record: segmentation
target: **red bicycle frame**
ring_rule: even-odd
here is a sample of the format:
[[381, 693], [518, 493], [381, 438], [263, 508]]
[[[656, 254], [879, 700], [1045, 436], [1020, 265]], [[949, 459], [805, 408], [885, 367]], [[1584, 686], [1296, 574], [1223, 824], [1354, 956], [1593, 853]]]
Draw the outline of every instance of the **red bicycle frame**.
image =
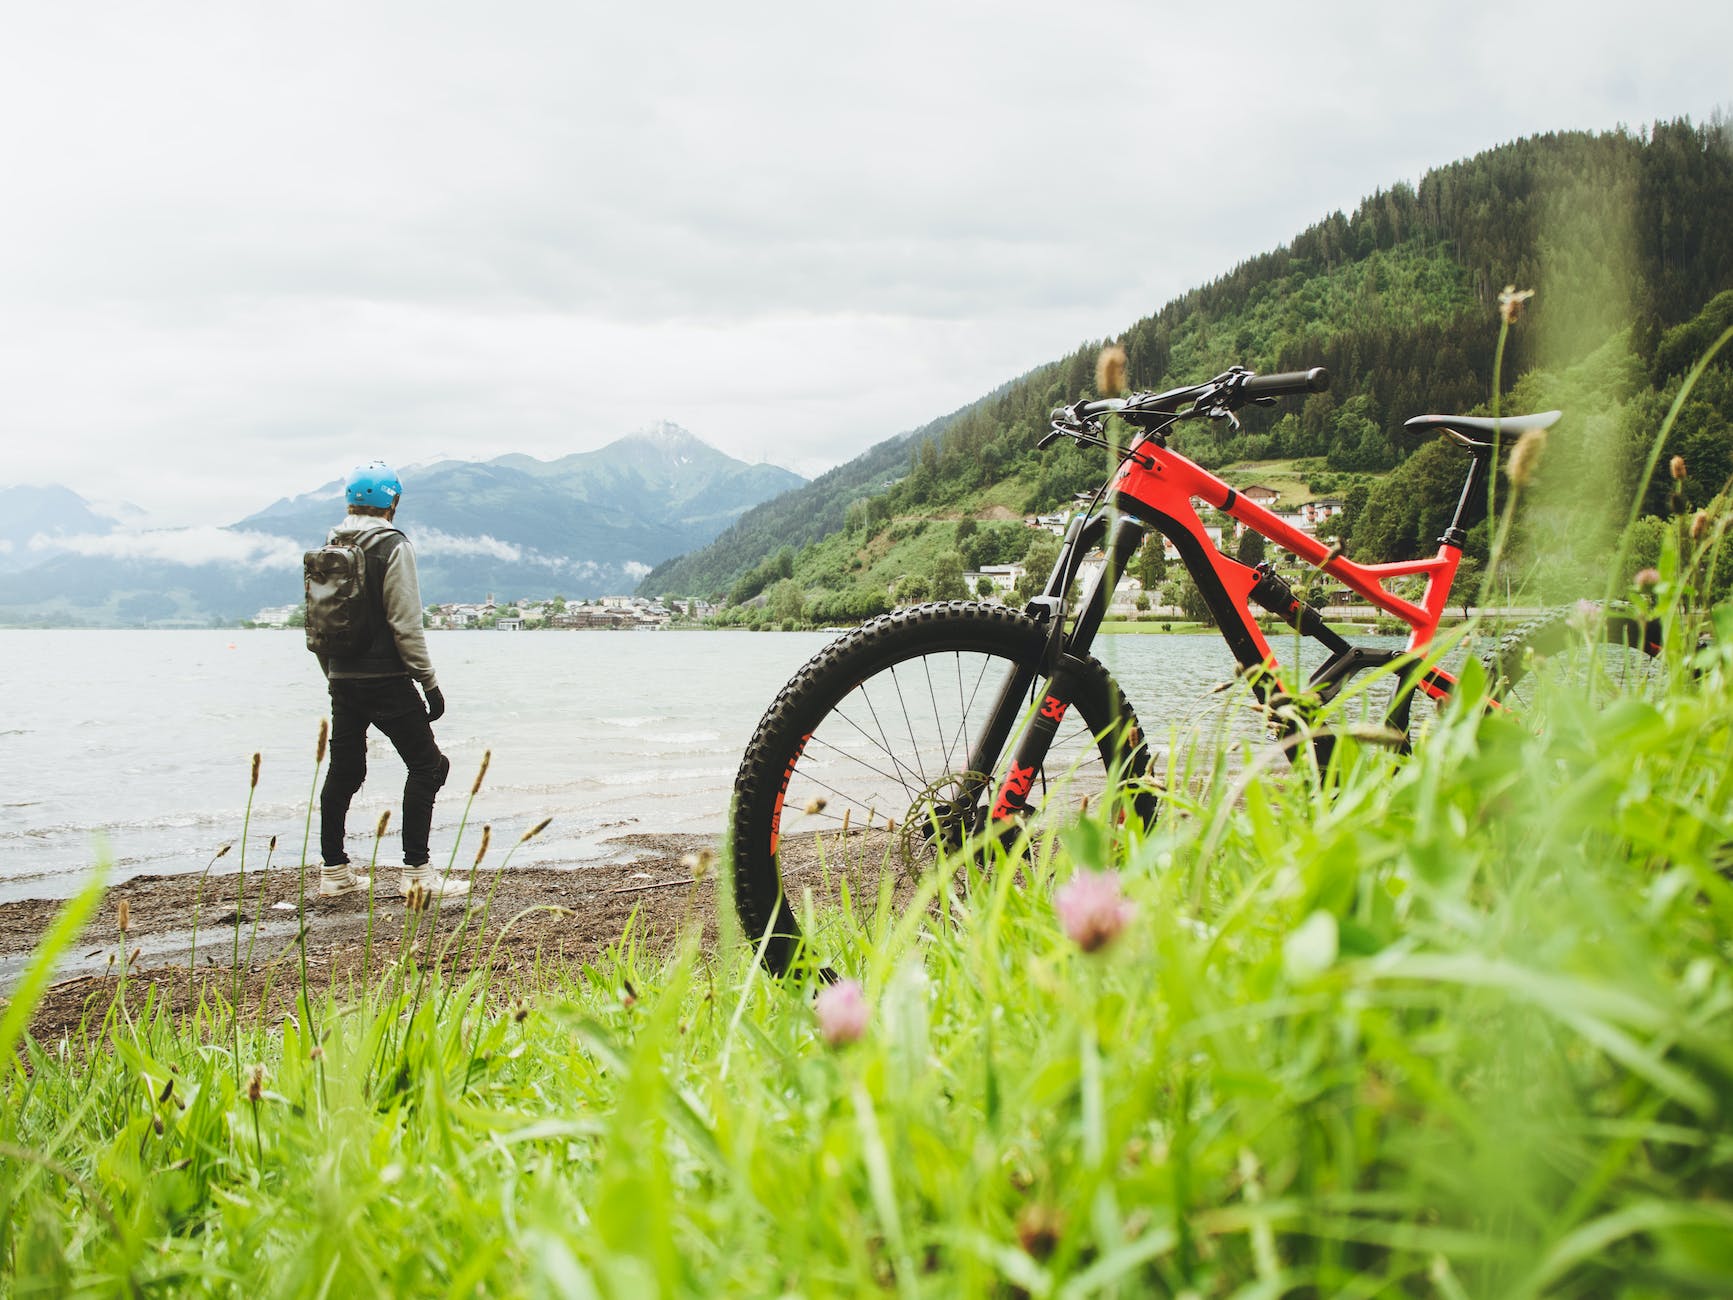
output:
[[[1099, 416], [1115, 412], [1141, 430], [1106, 487], [1114, 508], [1109, 514], [1073, 519], [1044, 593], [1030, 602], [1026, 611], [1052, 628], [1041, 663], [1024, 666], [1007, 679], [988, 726], [971, 751], [970, 771], [997, 772], [1001, 751], [1039, 675], [1048, 681], [990, 804], [993, 821], [1010, 820], [1027, 806], [1030, 775], [1038, 771], [1057, 727], [1071, 703], [1076, 667], [1098, 632], [1114, 585], [1151, 528], [1173, 543], [1260, 701], [1277, 694], [1299, 698], [1250, 610], [1254, 603], [1326, 647], [1331, 655], [1307, 683], [1321, 701], [1331, 698], [1356, 673], [1397, 665], [1398, 687], [1385, 718], [1393, 734], [1406, 737], [1411, 699], [1417, 693], [1444, 700], [1455, 690], [1456, 678], [1424, 660], [1447, 605], [1466, 537], [1463, 526], [1496, 455], [1496, 444], [1463, 436], [1449, 425], [1461, 421], [1479, 430], [1485, 422], [1462, 417], [1417, 417], [1409, 427], [1441, 428], [1471, 453], [1469, 468], [1453, 519], [1430, 559], [1362, 565], [1284, 521], [1167, 445], [1166, 431], [1182, 417], [1227, 415], [1244, 402], [1324, 390], [1328, 379], [1321, 370], [1260, 377], [1237, 369], [1201, 386], [1056, 408], [1052, 435], [1076, 437], [1079, 446], [1113, 447], [1100, 431]], [[1224, 554], [1211, 541], [1194, 503], [1201, 500], [1329, 576], [1409, 628], [1405, 651], [1355, 648], [1300, 599], [1270, 564], [1250, 566]], [[1108, 557], [1066, 626], [1067, 595], [1084, 553], [1099, 541]], [[1423, 577], [1426, 583], [1418, 603], [1392, 593], [1383, 584], [1402, 577]], [[1333, 740], [1321, 733], [1310, 741], [1321, 759], [1327, 759]], [[1128, 737], [1136, 762], [1142, 741]]]
[[[1264, 577], [1256, 569], [1226, 555], [1211, 542], [1193, 501], [1204, 501], [1358, 593], [1378, 609], [1409, 626], [1408, 652], [1421, 652], [1430, 644], [1444, 612], [1461, 557], [1460, 546], [1442, 541], [1435, 556], [1426, 559], [1370, 565], [1358, 564], [1252, 501], [1187, 458], [1147, 438], [1136, 444], [1109, 485], [1118, 510], [1156, 529], [1173, 541], [1244, 667], [1262, 666], [1280, 679], [1280, 665], [1249, 609], [1254, 589]], [[1389, 579], [1422, 575], [1427, 581], [1419, 604], [1389, 592], [1382, 584]], [[1419, 688], [1435, 698], [1447, 696], [1455, 679], [1435, 668], [1420, 679]]]

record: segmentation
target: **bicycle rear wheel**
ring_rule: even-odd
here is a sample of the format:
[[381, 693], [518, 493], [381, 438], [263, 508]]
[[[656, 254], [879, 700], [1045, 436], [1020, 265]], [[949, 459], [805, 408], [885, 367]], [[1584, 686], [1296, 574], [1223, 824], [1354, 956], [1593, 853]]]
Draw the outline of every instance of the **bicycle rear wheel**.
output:
[[[1026, 615], [995, 605], [954, 602], [911, 607], [874, 620], [834, 642], [805, 665], [772, 702], [745, 753], [737, 779], [732, 834], [735, 903], [747, 937], [756, 943], [769, 933], [764, 963], [778, 973], [788, 968], [804, 938], [789, 901], [789, 882], [837, 871], [861, 885], [892, 871], [912, 881], [983, 828], [996, 771], [971, 771], [968, 760], [1006, 683], [1020, 672], [1033, 675], [1025, 703], [1032, 704], [1045, 681], [1037, 670], [1048, 630]], [[1030, 801], [1036, 820], [1074, 816], [1088, 799], [1098, 802], [1117, 782], [1144, 777], [1148, 761], [1134, 715], [1103, 665], [1090, 658], [1077, 666], [1073, 701], [1034, 780]], [[1135, 814], [1147, 820], [1154, 812], [1154, 798], [1140, 783], [1132, 795]], [[1029, 710], [993, 767], [1012, 752]]]
[[1508, 632], [1483, 659], [1493, 697], [1506, 706], [1529, 711], [1540, 705], [1544, 681], [1590, 701], [1620, 695], [1655, 698], [1667, 688], [1667, 665], [1661, 656], [1662, 634], [1659, 622], [1643, 620], [1626, 609], [1585, 602], [1579, 606], [1548, 611]]

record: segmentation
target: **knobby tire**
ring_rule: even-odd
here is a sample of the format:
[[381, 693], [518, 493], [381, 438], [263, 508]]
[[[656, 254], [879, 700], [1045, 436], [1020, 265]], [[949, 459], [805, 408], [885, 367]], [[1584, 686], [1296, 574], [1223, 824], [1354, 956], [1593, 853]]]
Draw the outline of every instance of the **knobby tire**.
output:
[[[874, 619], [830, 644], [798, 671], [770, 705], [747, 748], [736, 781], [732, 828], [733, 894], [747, 942], [764, 945], [764, 964], [777, 974], [788, 970], [805, 940], [785, 887], [782, 862], [792, 842], [827, 869], [852, 861], [870, 873], [904, 869], [934, 848], [940, 809], [967, 804], [983, 810], [1021, 733], [1021, 725], [986, 774], [967, 773], [965, 757], [982, 713], [1010, 673], [1040, 664], [1049, 629], [1018, 610], [970, 601], [914, 606]], [[1106, 790], [1109, 780], [1142, 780], [1149, 761], [1133, 711], [1104, 666], [1092, 658], [1076, 660], [1075, 701], [1030, 799], [1035, 815], [1067, 816], [1076, 804], [1061, 805], [1059, 792]], [[1128, 809], [1146, 821], [1154, 814], [1153, 794], [1135, 787]], [[1032, 688], [1037, 692], [1046, 679], [1037, 671]]]

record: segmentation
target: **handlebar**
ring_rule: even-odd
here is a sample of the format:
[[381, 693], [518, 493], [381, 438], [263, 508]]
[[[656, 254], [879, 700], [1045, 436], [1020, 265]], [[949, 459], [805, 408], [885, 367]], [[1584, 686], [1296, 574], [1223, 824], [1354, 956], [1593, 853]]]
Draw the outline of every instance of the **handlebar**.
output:
[[1293, 396], [1326, 391], [1329, 385], [1328, 372], [1320, 366], [1304, 371], [1258, 375], [1250, 374], [1239, 384], [1239, 392], [1248, 398]]
[[1043, 449], [1058, 437], [1084, 435], [1100, 416], [1116, 413], [1152, 431], [1165, 428], [1180, 418], [1230, 416], [1236, 409], [1252, 402], [1267, 402], [1276, 398], [1322, 392], [1329, 388], [1328, 372], [1320, 366], [1303, 371], [1258, 375], [1237, 367], [1205, 383], [1173, 389], [1160, 394], [1140, 393], [1127, 398], [1103, 399], [1054, 408], [1050, 414], [1052, 431], [1036, 444]]

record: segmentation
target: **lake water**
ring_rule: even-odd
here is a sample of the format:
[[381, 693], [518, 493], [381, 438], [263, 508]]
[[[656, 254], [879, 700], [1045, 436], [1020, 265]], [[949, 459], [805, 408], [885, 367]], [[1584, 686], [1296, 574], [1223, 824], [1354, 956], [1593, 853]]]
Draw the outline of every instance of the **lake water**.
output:
[[[199, 871], [241, 833], [252, 753], [263, 756], [247, 851], [250, 871], [262, 865], [269, 836], [279, 835], [276, 864], [299, 864], [318, 727], [326, 702], [323, 680], [299, 633], [263, 631], [0, 631], [0, 899], [67, 896], [105, 852], [117, 877]], [[435, 730], [454, 767], [434, 816], [434, 861], [448, 850], [482, 753], [492, 749], [492, 764], [470, 820], [494, 826], [493, 863], [526, 828], [551, 815], [550, 829], [515, 856], [514, 865], [576, 865], [621, 857], [621, 835], [677, 833], [721, 836], [737, 762], [760, 716], [781, 685], [831, 638], [824, 633], [689, 632], [429, 633], [431, 651], [450, 709]], [[1096, 648], [1122, 682], [1152, 737], [1220, 709], [1208, 690], [1232, 677], [1233, 659], [1217, 636], [1108, 636]], [[379, 812], [397, 814], [404, 772], [390, 745], [371, 735], [369, 779], [350, 813], [351, 854], [365, 861]], [[380, 859], [399, 862], [394, 828]], [[233, 869], [240, 857], [233, 851], [216, 869]], [[316, 824], [308, 854], [318, 857]]]

